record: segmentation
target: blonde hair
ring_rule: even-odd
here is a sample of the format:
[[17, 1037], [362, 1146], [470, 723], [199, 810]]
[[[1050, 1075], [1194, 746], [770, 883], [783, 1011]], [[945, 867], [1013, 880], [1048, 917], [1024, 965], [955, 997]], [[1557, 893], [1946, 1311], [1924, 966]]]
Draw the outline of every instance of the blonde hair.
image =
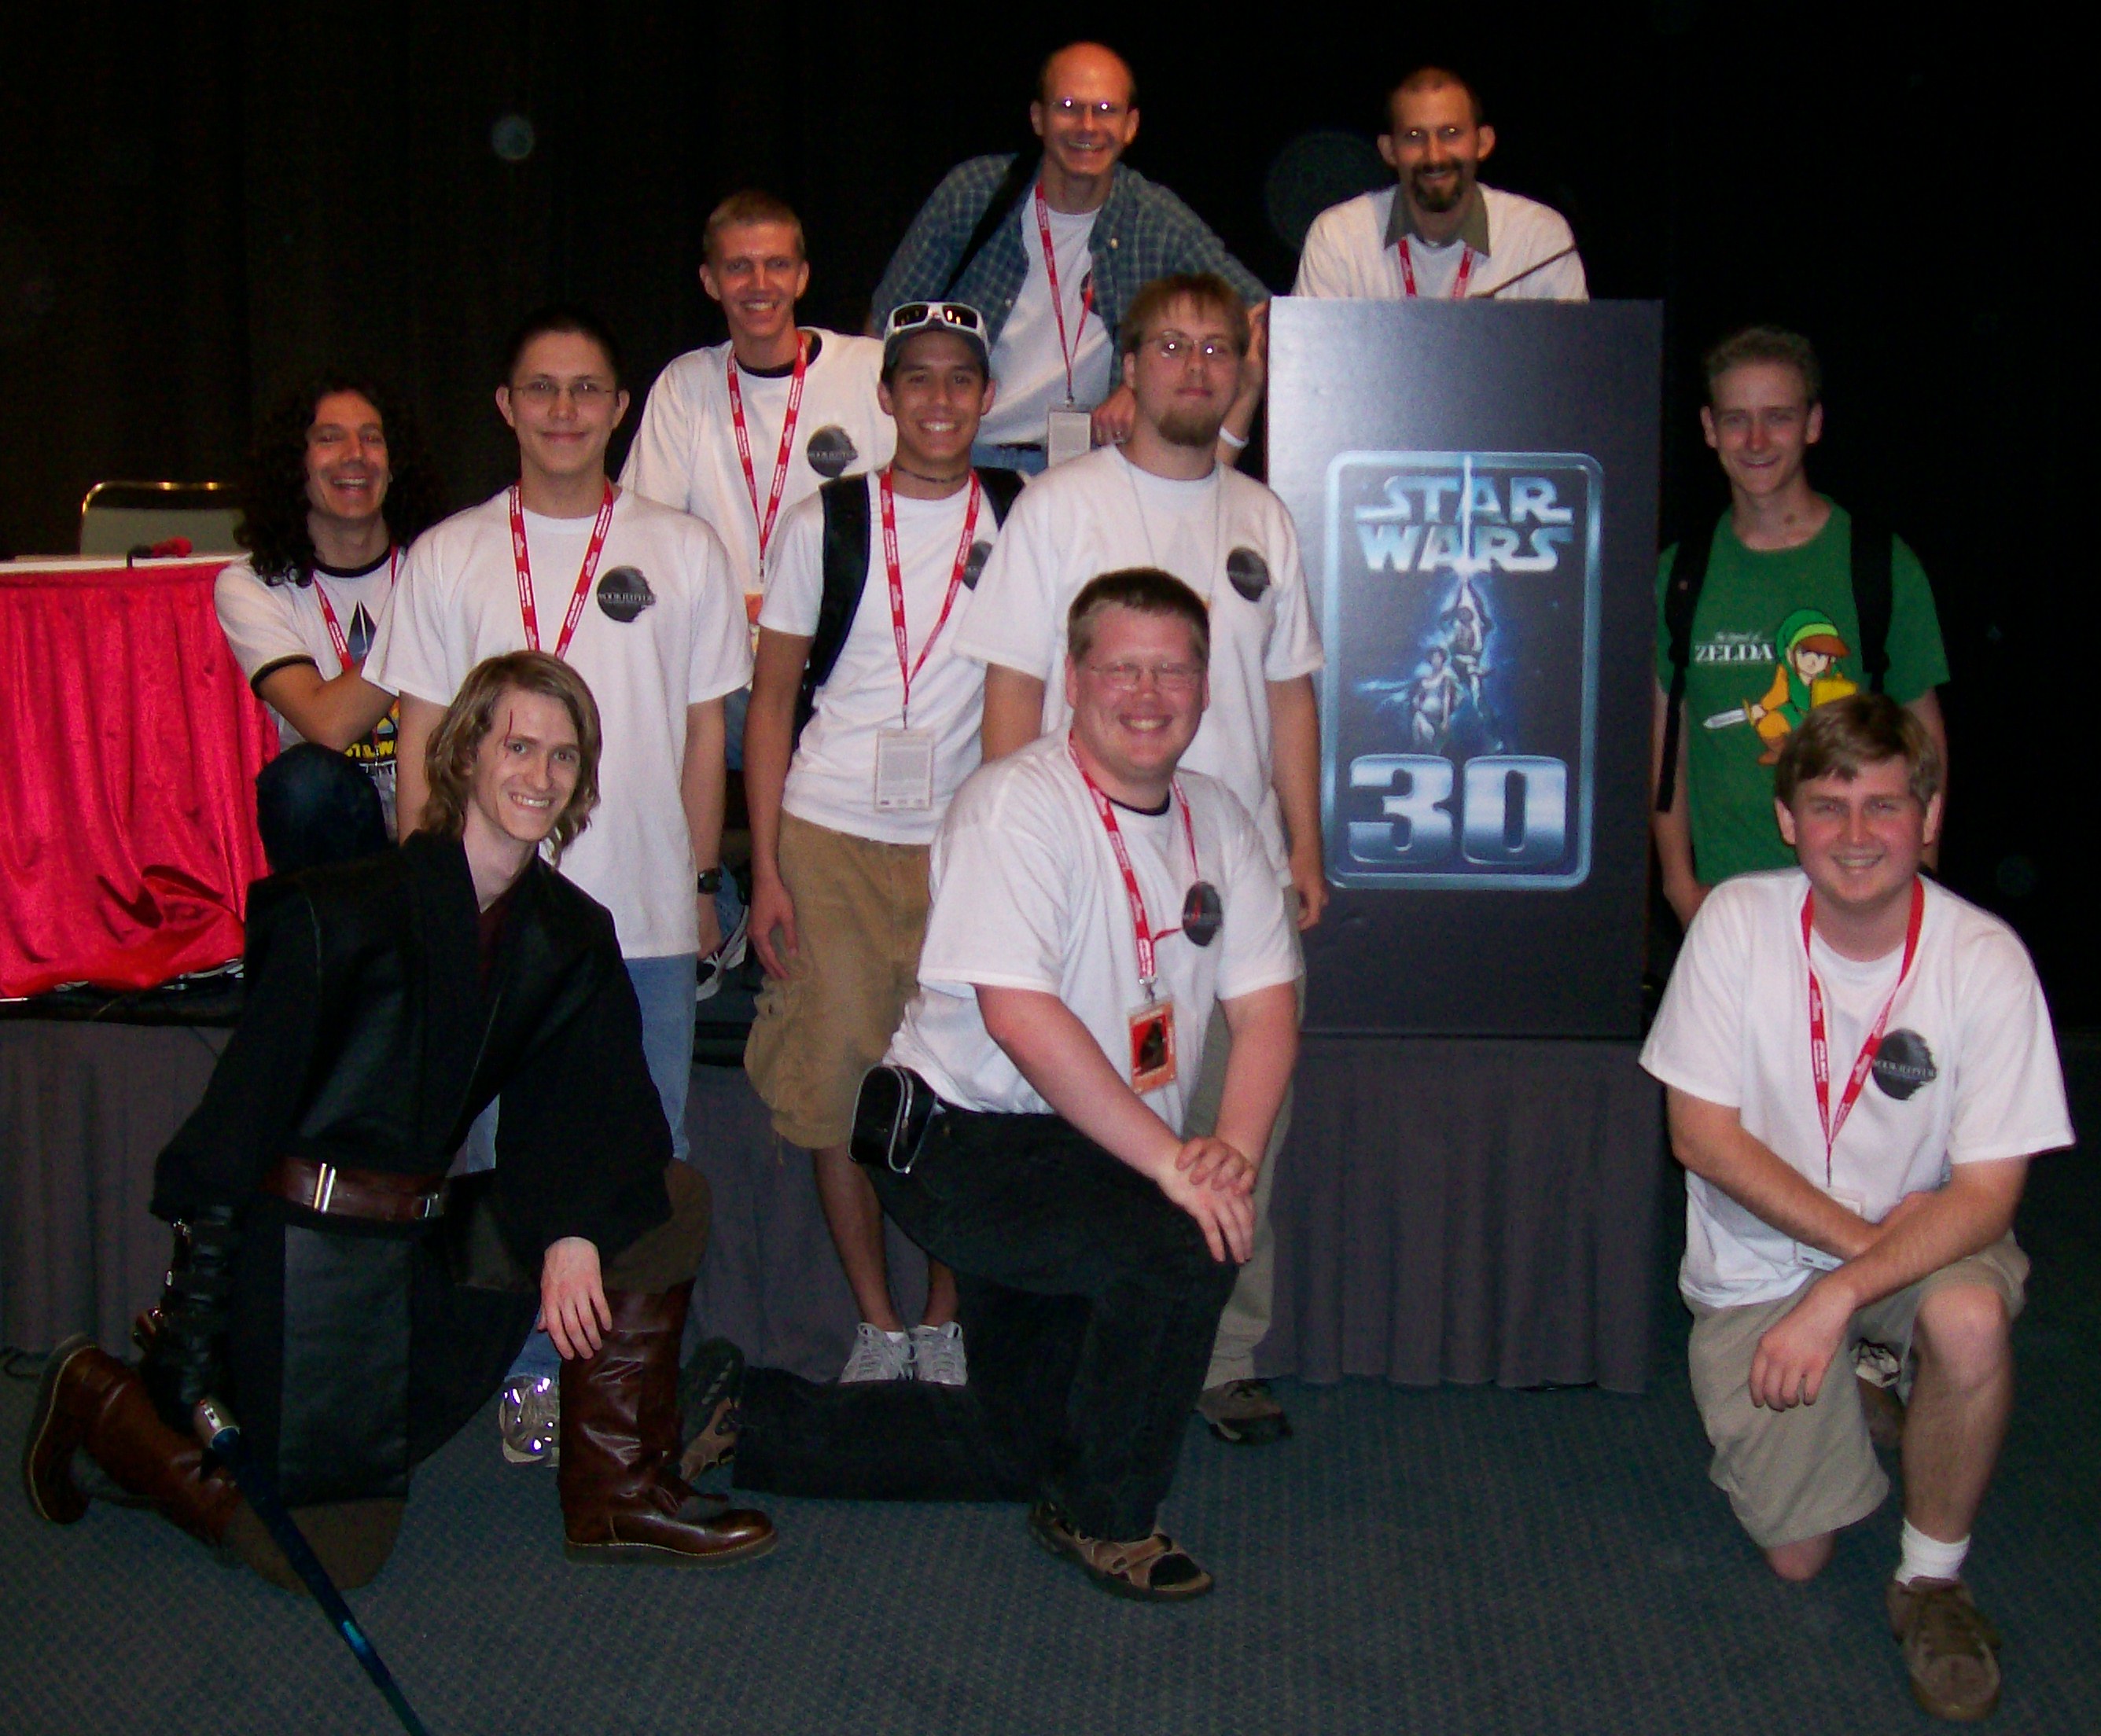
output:
[[577, 737], [578, 775], [575, 787], [551, 833], [555, 860], [585, 828], [599, 799], [597, 776], [602, 748], [602, 731], [598, 708], [587, 686], [571, 666], [544, 652], [520, 651], [485, 660], [470, 672], [427, 745], [425, 769], [429, 795], [421, 828], [439, 837], [459, 837], [463, 831], [477, 757], [493, 726], [497, 703], [509, 691], [521, 691], [558, 700], [568, 711]]

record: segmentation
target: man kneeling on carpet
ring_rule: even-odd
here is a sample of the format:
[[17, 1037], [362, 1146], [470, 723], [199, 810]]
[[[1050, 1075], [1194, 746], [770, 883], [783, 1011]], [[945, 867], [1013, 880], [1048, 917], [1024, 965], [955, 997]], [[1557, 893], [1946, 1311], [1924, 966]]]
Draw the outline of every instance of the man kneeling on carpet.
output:
[[1673, 1146], [1688, 1173], [1688, 1237], [1680, 1285], [1695, 1318], [1689, 1348], [1692, 1387], [1715, 1452], [1710, 1474], [1776, 1574], [1808, 1580], [1832, 1558], [1836, 1531], [1873, 1513], [1888, 1491], [1864, 1423], [1851, 1349], [1861, 1338], [1909, 1350], [1916, 1368], [1903, 1435], [1904, 1512], [1900, 1560], [1885, 1598], [1919, 1704], [1944, 1718], [1981, 1718], [1999, 1696], [1998, 1639], [1959, 1575], [2003, 1438], [2011, 1401], [2010, 1321], [2021, 1307], [2028, 1262], [2010, 1233], [2030, 1156], [2072, 1143], [2061, 1069], [2041, 991], [2028, 956], [2006, 925], [1919, 877], [1920, 859], [1940, 826], [1940, 758], [1921, 721], [1882, 695], [1856, 694], [1817, 707], [1789, 735], [1776, 767], [1778, 824], [1800, 868], [1741, 875], [1714, 889], [1693, 920], [1642, 1063], [1666, 1085]]
[[[427, 751], [431, 799], [422, 830], [387, 855], [257, 883], [250, 893], [245, 1013], [199, 1107], [158, 1159], [153, 1210], [176, 1225], [176, 1253], [161, 1305], [139, 1324], [144, 1358], [135, 1371], [82, 1336], [51, 1352], [24, 1452], [24, 1486], [42, 1517], [73, 1523], [96, 1493], [145, 1500], [182, 1528], [288, 1585], [297, 1582], [231, 1482], [192, 1434], [192, 1408], [207, 1395], [225, 1402], [338, 1584], [365, 1584], [392, 1548], [410, 1473], [488, 1401], [538, 1315], [563, 1355], [560, 1490], [570, 1559], [718, 1563], [762, 1553], [773, 1541], [767, 1517], [695, 1493], [678, 1478], [677, 1352], [709, 1219], [705, 1182], [675, 1162], [610, 916], [552, 868], [595, 804], [601, 727], [591, 693], [565, 663], [524, 651], [482, 662], [462, 686]], [[495, 1170], [449, 1185], [445, 1170], [469, 1122], [500, 1091], [506, 1099]]]
[[[1220, 782], [1176, 770], [1207, 705], [1208, 613], [1196, 593], [1164, 572], [1138, 568], [1096, 577], [1071, 605], [1065, 681], [1073, 724], [975, 772], [956, 796], [931, 846], [931, 905], [913, 999], [884, 1061], [863, 1082], [851, 1151], [868, 1168], [883, 1208], [929, 1254], [953, 1269], [972, 1366], [967, 1388], [900, 1381], [815, 1385], [776, 1370], [740, 1374], [735, 1348], [717, 1342], [711, 1372], [697, 1355], [693, 1389], [722, 1392], [683, 1461], [692, 1475], [732, 1452], [739, 1486], [851, 1499], [1034, 1500], [1031, 1531], [1108, 1589], [1140, 1598], [1188, 1598], [1210, 1589], [1211, 1578], [1156, 1527], [1236, 1269], [1250, 1251], [1254, 1176], [1296, 1057], [1298, 957], [1276, 876], [1248, 813]], [[1232, 1041], [1215, 1137], [1182, 1138], [1186, 1096], [1214, 1002], [1222, 1005]]]

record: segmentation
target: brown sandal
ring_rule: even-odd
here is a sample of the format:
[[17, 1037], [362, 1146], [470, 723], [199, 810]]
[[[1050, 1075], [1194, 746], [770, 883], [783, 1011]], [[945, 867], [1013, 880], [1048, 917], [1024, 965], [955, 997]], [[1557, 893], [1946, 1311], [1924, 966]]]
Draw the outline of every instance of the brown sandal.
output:
[[1097, 1586], [1116, 1595], [1144, 1601], [1185, 1601], [1211, 1591], [1214, 1579], [1157, 1527], [1148, 1538], [1130, 1541], [1095, 1539], [1077, 1532], [1059, 1509], [1048, 1502], [1038, 1502], [1029, 1512], [1030, 1532], [1048, 1553], [1074, 1560]]

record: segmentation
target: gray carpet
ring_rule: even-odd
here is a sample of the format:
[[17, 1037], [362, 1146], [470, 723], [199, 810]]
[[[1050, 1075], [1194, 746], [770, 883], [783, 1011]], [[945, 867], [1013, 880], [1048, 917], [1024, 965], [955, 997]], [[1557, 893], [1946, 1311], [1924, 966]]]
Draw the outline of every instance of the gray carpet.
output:
[[[1219, 1577], [1215, 1596], [1179, 1610], [1112, 1601], [1035, 1548], [1015, 1509], [772, 1503], [782, 1542], [768, 1560], [711, 1573], [572, 1568], [561, 1559], [552, 1473], [504, 1466], [485, 1416], [420, 1473], [400, 1548], [379, 1580], [352, 1601], [433, 1732], [1045, 1732], [1788, 1733], [1926, 1731], [1879, 1615], [1879, 1586], [1895, 1560], [1895, 1504], [1843, 1539], [1833, 1568], [1807, 1588], [1772, 1581], [1705, 1479], [1705, 1451], [1681, 1367], [1685, 1316], [1658, 1273], [1659, 1368], [1651, 1395], [1282, 1385], [1298, 1437], [1273, 1449], [1228, 1449], [1192, 1427], [1166, 1522]], [[387, 1732], [391, 1717], [312, 1606], [212, 1562], [150, 1516], [98, 1506], [75, 1528], [44, 1526], [16, 1500], [0, 1506], [0, 1729], [12, 1732]], [[2101, 1186], [2081, 1153], [2038, 1166], [2020, 1226], [2037, 1265], [2030, 1308], [2018, 1331], [2023, 1398], [1969, 1572], [1980, 1601], [2006, 1630], [2006, 1698], [1990, 1728], [2003, 1733], [2101, 1730], [2101, 1574], [2094, 1550], [2101, 1530]], [[0, 1380], [0, 1437], [18, 1442], [34, 1387]]]

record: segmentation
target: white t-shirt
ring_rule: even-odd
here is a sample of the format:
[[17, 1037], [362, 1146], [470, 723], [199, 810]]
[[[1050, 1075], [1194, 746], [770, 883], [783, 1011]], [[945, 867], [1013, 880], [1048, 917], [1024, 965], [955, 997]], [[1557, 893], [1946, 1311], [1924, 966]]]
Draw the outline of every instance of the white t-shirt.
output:
[[[1068, 396], [1065, 364], [1032, 190], [1022, 198], [1020, 229], [1028, 273], [990, 355], [991, 370], [1000, 388], [993, 409], [980, 426], [980, 444], [1035, 444], [1046, 440], [1048, 411], [1065, 407]], [[1068, 342], [1073, 343], [1073, 400], [1077, 408], [1092, 409], [1109, 394], [1114, 357], [1109, 334], [1098, 311], [1086, 306], [1085, 285], [1093, 267], [1089, 243], [1098, 212], [1064, 214], [1046, 206]]]
[[[214, 597], [219, 625], [252, 688], [277, 669], [295, 663], [312, 664], [322, 680], [331, 680], [343, 672], [321, 605], [324, 590], [354, 660], [365, 656], [393, 586], [398, 551], [391, 551], [372, 566], [354, 572], [317, 568], [308, 583], [268, 583], [257, 576], [249, 558], [237, 559], [220, 570]], [[391, 829], [395, 801], [396, 722], [391, 713], [348, 751], [350, 757], [373, 777]], [[281, 747], [289, 748], [303, 739], [291, 721], [270, 707], [278, 724]]]
[[[980, 761], [984, 667], [954, 652], [955, 637], [999, 529], [990, 501], [980, 496], [962, 587], [949, 616], [911, 685], [910, 727], [933, 736], [933, 802], [927, 810], [878, 810], [874, 804], [878, 731], [902, 727], [904, 690], [891, 621], [878, 485], [868, 478], [869, 558], [858, 609], [791, 762], [782, 799], [786, 812], [834, 831], [891, 843], [928, 844], [952, 796]], [[971, 492], [933, 501], [894, 496], [909, 660], [916, 666], [941, 612], [962, 541]], [[816, 631], [823, 588], [823, 501], [812, 496], [785, 521], [759, 625], [776, 632], [807, 637]]]
[[[1061, 731], [978, 771], [955, 797], [931, 850], [931, 910], [919, 968], [920, 992], [909, 1006], [887, 1058], [918, 1071], [948, 1102], [989, 1112], [1046, 1113], [1050, 1110], [986, 1031], [973, 989], [980, 984], [1054, 993], [1084, 1024], [1124, 1079], [1130, 1078], [1130, 1015], [1146, 1001], [1138, 978], [1133, 914], [1111, 844]], [[1180, 1130], [1213, 1004], [1297, 979], [1299, 957], [1280, 888], [1243, 807], [1219, 784], [1201, 775], [1183, 775], [1199, 868], [1222, 897], [1223, 925], [1211, 945], [1199, 948], [1179, 932], [1157, 939], [1157, 994], [1173, 999], [1178, 1076], [1143, 1096], [1170, 1129]], [[1152, 926], [1179, 929], [1183, 900], [1194, 881], [1179, 805], [1156, 818], [1120, 808], [1116, 815]]]
[[[705, 520], [717, 532], [728, 553], [732, 582], [750, 602], [753, 616], [762, 589], [758, 528], [772, 486], [793, 376], [738, 373], [759, 507], [741, 462], [726, 375], [731, 346], [727, 342], [686, 353], [667, 364], [652, 387], [620, 478], [623, 488]], [[807, 364], [775, 537], [790, 509], [812, 494], [824, 480], [887, 464], [894, 449], [895, 428], [877, 400], [882, 347], [874, 339], [813, 329], [817, 352]]]
[[[680, 789], [688, 705], [728, 694], [750, 680], [746, 624], [719, 540], [700, 521], [624, 491], [617, 502], [593, 590], [564, 656], [590, 688], [602, 715], [601, 802], [561, 859], [561, 872], [613, 912], [624, 957], [641, 958], [692, 953], [698, 947], [694, 863]], [[527, 647], [511, 541], [506, 490], [434, 526], [408, 550], [391, 607], [381, 621], [365, 676], [389, 691], [448, 705], [471, 669], [485, 658]], [[594, 519], [559, 519], [524, 515], [542, 649], [555, 650], [590, 539]]]
[[[1942, 1186], [1954, 1164], [2029, 1155], [2072, 1143], [2062, 1074], [2041, 987], [2022, 943], [2006, 924], [1928, 881], [1918, 953], [1894, 1004], [1878, 1058], [1832, 1150], [1830, 1182], [1811, 1063], [1807, 961], [1799, 925], [1807, 877], [1791, 868], [1738, 876], [1716, 887], [1692, 923], [1640, 1062], [1663, 1084], [1739, 1111], [1743, 1128], [1817, 1185], [1864, 1202], [1861, 1215], [1878, 1222], [1908, 1193]], [[1688, 1234], [1680, 1286], [1686, 1296], [1713, 1307], [1769, 1301], [1792, 1292], [1811, 1274], [1790, 1239], [1701, 1177], [1687, 1175]], [[1903, 948], [1871, 963], [1847, 961], [1813, 937], [1816, 974], [1825, 993], [1833, 1115], [1860, 1049], [1899, 974]]]
[[[1481, 184], [1488, 223], [1488, 253], [1475, 258], [1466, 292], [1470, 299], [1509, 283], [1499, 299], [1588, 300], [1587, 284], [1580, 254], [1573, 252], [1518, 280], [1519, 275], [1573, 245], [1572, 232], [1561, 214], [1541, 203]], [[1303, 296], [1400, 299], [1406, 294], [1397, 249], [1387, 241], [1397, 186], [1359, 196], [1321, 212], [1307, 233], [1293, 293]], [[1435, 247], [1416, 236], [1408, 240], [1418, 296], [1444, 299], [1452, 294], [1464, 248], [1458, 240]]]
[[1015, 502], [956, 644], [962, 654], [1044, 680], [1043, 730], [1062, 733], [1069, 721], [1064, 679], [1068, 610], [1081, 589], [1095, 576], [1126, 568], [1156, 566], [1184, 581], [1210, 607], [1210, 707], [1183, 766], [1222, 781], [1254, 816], [1280, 876], [1288, 861], [1282, 821], [1273, 786], [1271, 720], [1266, 684], [1316, 672], [1325, 660], [1311, 612], [1294, 521], [1281, 501], [1260, 482], [1221, 466], [1197, 482], [1160, 478], [1131, 464], [1117, 448], [1105, 446], [1043, 473]]

